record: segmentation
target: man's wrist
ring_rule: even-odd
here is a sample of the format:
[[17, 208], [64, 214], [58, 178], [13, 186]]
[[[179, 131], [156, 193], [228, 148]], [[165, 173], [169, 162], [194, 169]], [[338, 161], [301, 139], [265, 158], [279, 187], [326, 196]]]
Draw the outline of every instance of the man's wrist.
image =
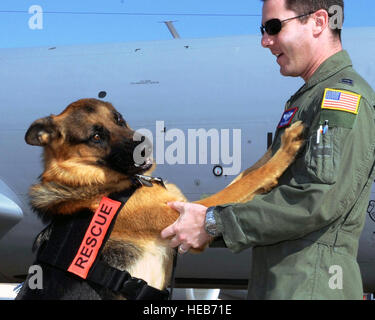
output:
[[218, 227], [214, 214], [214, 208], [216, 207], [208, 207], [206, 211], [205, 223], [204, 227], [206, 232], [211, 236], [213, 237], [217, 237], [221, 235], [221, 232]]

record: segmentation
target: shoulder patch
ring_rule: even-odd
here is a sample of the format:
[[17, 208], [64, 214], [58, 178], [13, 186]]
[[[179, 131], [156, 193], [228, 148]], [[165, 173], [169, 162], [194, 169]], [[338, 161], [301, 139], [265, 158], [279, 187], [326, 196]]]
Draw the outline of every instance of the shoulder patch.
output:
[[291, 124], [292, 120], [293, 119], [295, 115], [298, 110], [298, 108], [296, 107], [294, 108], [288, 109], [284, 112], [278, 125], [278, 128], [282, 128], [287, 126]]
[[354, 114], [358, 114], [358, 110], [361, 97], [361, 95], [353, 93], [348, 91], [326, 88], [324, 94], [321, 109], [327, 109], [331, 110], [342, 111]]

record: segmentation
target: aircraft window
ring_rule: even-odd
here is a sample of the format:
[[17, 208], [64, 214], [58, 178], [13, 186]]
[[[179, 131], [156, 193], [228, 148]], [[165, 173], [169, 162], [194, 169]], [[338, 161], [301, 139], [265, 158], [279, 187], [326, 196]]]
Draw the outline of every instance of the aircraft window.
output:
[[105, 91], [101, 91], [98, 93], [98, 97], [101, 98], [102, 98], [106, 97], [107, 93]]
[[223, 170], [222, 166], [218, 165], [216, 165], [213, 169], [213, 174], [217, 177], [218, 177], [222, 176], [223, 172]]

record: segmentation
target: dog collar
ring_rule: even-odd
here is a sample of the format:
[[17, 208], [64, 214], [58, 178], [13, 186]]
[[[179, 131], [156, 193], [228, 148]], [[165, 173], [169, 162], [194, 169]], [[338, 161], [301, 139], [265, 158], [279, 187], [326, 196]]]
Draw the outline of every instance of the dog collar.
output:
[[139, 185], [143, 186], [152, 187], [154, 182], [155, 183], [158, 184], [165, 188], [167, 188], [166, 187], [162, 178], [158, 177], [147, 176], [138, 174], [136, 174], [133, 178], [134, 182]]
[[126, 298], [130, 300], [163, 300], [168, 299], [169, 294], [168, 290], [159, 290], [148, 285], [144, 280], [132, 277], [127, 271], [122, 271], [110, 266], [99, 258], [103, 248], [110, 235], [115, 223], [117, 215], [135, 190], [110, 195], [110, 197], [103, 197], [96, 212], [92, 216], [92, 211], [88, 210], [83, 210], [71, 216], [57, 216], [53, 221], [43, 232], [47, 229], [50, 234], [49, 240], [41, 245], [37, 257], [38, 263], [41, 262], [64, 271], [72, 276], [95, 284], [121, 294]]

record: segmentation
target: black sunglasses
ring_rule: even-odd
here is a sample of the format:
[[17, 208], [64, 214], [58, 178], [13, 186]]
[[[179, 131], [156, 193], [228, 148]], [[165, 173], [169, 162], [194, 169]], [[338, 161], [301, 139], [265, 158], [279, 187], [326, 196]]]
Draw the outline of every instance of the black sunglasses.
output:
[[290, 20], [304, 17], [310, 15], [315, 12], [311, 12], [309, 13], [290, 18], [284, 20], [276, 19], [278, 18], [268, 20], [264, 25], [261, 25], [260, 30], [262, 35], [264, 35], [265, 31], [268, 35], [275, 35], [279, 33], [281, 31], [282, 27], [282, 23]]

